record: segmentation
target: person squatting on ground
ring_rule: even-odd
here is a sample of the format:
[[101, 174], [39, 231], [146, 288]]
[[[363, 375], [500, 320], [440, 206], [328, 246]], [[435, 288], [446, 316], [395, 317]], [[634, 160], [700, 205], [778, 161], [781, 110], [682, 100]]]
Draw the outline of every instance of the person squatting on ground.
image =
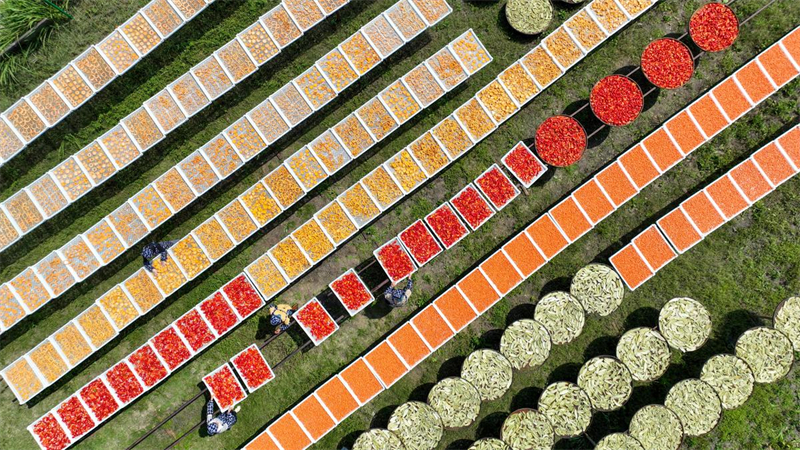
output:
[[413, 286], [413, 282], [410, 277], [404, 289], [396, 289], [394, 283], [384, 291], [384, 297], [390, 305], [392, 308], [404, 306], [408, 302]]
[[214, 408], [214, 400], [212, 399], [207, 403], [206, 414], [207, 431], [209, 436], [213, 436], [224, 432], [231, 428], [237, 421], [237, 414], [240, 409], [239, 405], [232, 411], [223, 411], [215, 417], [213, 416]]
[[291, 323], [292, 317], [296, 310], [293, 305], [280, 304], [278, 305], [271, 305], [268, 311], [270, 315], [270, 324], [276, 327], [274, 334], [278, 334], [287, 329]]
[[155, 274], [155, 270], [151, 262], [160, 256], [162, 262], [166, 261], [169, 255], [166, 251], [179, 241], [166, 241], [164, 242], [151, 243], [144, 246], [142, 251], [143, 265], [145, 269]]

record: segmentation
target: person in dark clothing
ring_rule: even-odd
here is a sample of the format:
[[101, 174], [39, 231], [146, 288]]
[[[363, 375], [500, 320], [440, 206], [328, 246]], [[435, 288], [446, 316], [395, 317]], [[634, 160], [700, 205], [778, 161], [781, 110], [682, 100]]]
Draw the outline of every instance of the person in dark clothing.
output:
[[384, 293], [384, 297], [392, 308], [404, 306], [408, 301], [411, 294], [411, 290], [413, 287], [413, 281], [410, 277], [404, 289], [397, 289], [394, 284], [388, 287]]
[[207, 419], [206, 423], [209, 436], [213, 436], [224, 432], [231, 428], [237, 421], [237, 414], [240, 409], [238, 405], [234, 411], [224, 411], [215, 417], [213, 416], [214, 408], [214, 400], [212, 399], [207, 403], [206, 412]]
[[292, 317], [296, 310], [295, 306], [283, 304], [276, 305], [271, 305], [268, 311], [270, 315], [270, 324], [276, 327], [274, 334], [278, 334], [286, 330], [291, 323]]
[[151, 262], [160, 256], [162, 262], [166, 261], [168, 258], [167, 250], [174, 245], [178, 241], [164, 241], [166, 242], [161, 242], [146, 244], [142, 251], [143, 265], [149, 272], [155, 273], [155, 270]]

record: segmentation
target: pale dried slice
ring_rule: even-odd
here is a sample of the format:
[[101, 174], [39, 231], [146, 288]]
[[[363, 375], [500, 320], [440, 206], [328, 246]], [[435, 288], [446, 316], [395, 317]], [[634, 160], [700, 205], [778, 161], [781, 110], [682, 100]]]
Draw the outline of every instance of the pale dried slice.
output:
[[700, 379], [711, 386], [719, 396], [724, 409], [733, 409], [742, 405], [752, 394], [755, 382], [753, 372], [745, 361], [736, 356], [728, 354], [722, 354], [711, 357], [702, 367]]
[[501, 440], [494, 438], [484, 438], [475, 442], [470, 446], [468, 450], [512, 450], [511, 447]]
[[735, 348], [735, 354], [746, 362], [752, 369], [756, 383], [772, 383], [787, 375], [792, 366], [794, 359], [792, 343], [786, 335], [774, 329], [765, 327], [757, 327], [745, 331], [738, 339]]
[[660, 378], [666, 371], [670, 362], [670, 352], [667, 342], [659, 332], [644, 327], [630, 330], [622, 336], [617, 346], [616, 353], [617, 358], [629, 369], [634, 380], [646, 382]]
[[683, 352], [689, 352], [697, 350], [704, 345], [711, 333], [712, 325], [710, 314], [702, 304], [690, 298], [675, 298], [666, 303], [662, 308], [659, 317], [659, 330], [671, 347]]
[[389, 418], [388, 430], [394, 433], [402, 442], [406, 450], [432, 450], [438, 445], [443, 435], [443, 425], [441, 419], [434, 409], [422, 402], [411, 401], [398, 406]]
[[395, 434], [385, 429], [371, 429], [361, 434], [356, 440], [353, 446], [352, 450], [404, 450], [405, 448], [403, 444]]
[[550, 0], [509, 0], [506, 5], [505, 11], [508, 22], [515, 30], [521, 33], [531, 35], [542, 33], [553, 19], [554, 10]]
[[570, 287], [570, 294], [579, 301], [587, 313], [594, 313], [605, 317], [616, 310], [622, 302], [625, 289], [621, 278], [612, 268], [604, 264], [592, 263], [580, 269], [573, 278]]
[[532, 319], [520, 319], [505, 329], [500, 344], [500, 351], [509, 361], [514, 369], [519, 370], [528, 367], [535, 367], [544, 363], [549, 356], [551, 347], [550, 335], [544, 325]]
[[514, 412], [509, 415], [504, 422], [501, 429], [501, 439], [513, 450], [543, 450], [552, 448], [555, 442], [555, 432], [548, 418], [542, 413], [533, 409], [522, 409]]
[[615, 433], [606, 436], [597, 443], [594, 450], [644, 450], [641, 443], [629, 434], [625, 433]]
[[536, 306], [534, 314], [534, 319], [546, 327], [550, 335], [553, 344], [558, 345], [567, 344], [579, 336], [585, 323], [585, 313], [580, 303], [568, 293], [561, 291], [555, 291], [546, 295], [540, 300]]
[[684, 433], [689, 436], [699, 436], [709, 433], [719, 423], [722, 413], [721, 401], [712, 387], [699, 379], [688, 379], [675, 384], [669, 391], [665, 400], [665, 406], [674, 412], [682, 423]]
[[683, 440], [683, 431], [681, 423], [676, 414], [664, 406], [660, 405], [648, 405], [638, 410], [631, 420], [629, 428], [630, 435], [636, 439], [645, 450], [678, 450]]
[[449, 377], [438, 382], [431, 390], [428, 396], [428, 403], [439, 415], [444, 426], [448, 428], [459, 428], [471, 425], [477, 418], [480, 411], [481, 402], [480, 393], [470, 382], [458, 377]]
[[611, 411], [621, 408], [629, 399], [633, 390], [631, 374], [625, 365], [614, 357], [600, 356], [591, 359], [584, 364], [578, 374], [577, 383], [588, 395], [595, 410], [603, 411]]
[[475, 351], [467, 357], [463, 364], [461, 372], [461, 377], [477, 388], [483, 401], [490, 401], [498, 398], [504, 394], [509, 388], [512, 382], [513, 372], [511, 364], [503, 355], [496, 351], [485, 349]]
[[588, 395], [578, 385], [568, 382], [556, 382], [546, 387], [539, 399], [538, 406], [539, 411], [544, 414], [553, 426], [554, 431], [558, 436], [567, 437], [576, 436], [586, 431], [591, 423], [592, 415], [592, 406]]
[[784, 333], [791, 341], [796, 352], [800, 352], [800, 297], [791, 297], [779, 304], [774, 315], [774, 328]]

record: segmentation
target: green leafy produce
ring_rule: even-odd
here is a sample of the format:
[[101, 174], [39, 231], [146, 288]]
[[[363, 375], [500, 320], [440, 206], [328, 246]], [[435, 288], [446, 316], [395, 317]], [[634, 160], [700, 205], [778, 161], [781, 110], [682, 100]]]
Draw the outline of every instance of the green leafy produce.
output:
[[577, 383], [580, 388], [584, 390], [589, 397], [594, 408], [601, 411], [611, 411], [621, 408], [629, 399], [633, 390], [631, 374], [625, 365], [615, 358], [609, 357], [595, 357], [585, 363], [579, 372]]
[[538, 408], [547, 418], [553, 426], [555, 433], [560, 436], [571, 437], [579, 435], [589, 427], [592, 417], [592, 405], [588, 396], [577, 384], [566, 382], [556, 382], [546, 387], [539, 399]]
[[456, 377], [450, 377], [439, 381], [431, 390], [428, 396], [428, 404], [438, 413], [445, 427], [454, 428], [466, 427], [473, 423], [477, 418], [480, 411], [481, 399], [478, 390], [466, 380]]
[[500, 351], [509, 361], [514, 369], [520, 370], [526, 367], [535, 367], [544, 363], [549, 356], [551, 345], [549, 332], [541, 323], [530, 319], [522, 319], [515, 322], [504, 331], [500, 345]]
[[513, 374], [511, 363], [502, 355], [497, 351], [485, 349], [475, 351], [467, 357], [462, 367], [461, 377], [476, 387], [483, 401], [490, 401], [498, 398], [504, 394], [511, 385]]
[[662, 335], [654, 330], [642, 327], [630, 330], [622, 336], [617, 346], [616, 353], [617, 358], [629, 369], [634, 380], [639, 381], [652, 381], [662, 376], [668, 368], [670, 361], [670, 351], [666, 341]]
[[558, 345], [567, 344], [579, 336], [585, 323], [585, 314], [583, 308], [577, 300], [568, 293], [561, 291], [556, 291], [546, 295], [540, 300], [536, 306], [534, 314], [534, 319], [544, 325], [549, 333], [553, 344]]
[[772, 383], [786, 376], [791, 368], [794, 358], [791, 341], [781, 332], [771, 328], [763, 327], [757, 327], [745, 331], [736, 343], [735, 354], [746, 362], [752, 369], [756, 383]]
[[716, 392], [720, 398], [723, 409], [733, 409], [742, 405], [749, 397], [753, 391], [755, 381], [753, 373], [745, 361], [738, 357], [728, 354], [712, 356], [704, 365], [701, 372], [700, 379], [710, 385]]
[[678, 450], [683, 440], [683, 431], [680, 420], [674, 412], [662, 405], [648, 405], [638, 410], [631, 420], [629, 429], [630, 435], [636, 439], [645, 450]]
[[779, 331], [783, 332], [791, 341], [796, 352], [800, 352], [800, 297], [791, 297], [783, 302], [777, 307], [774, 318], [774, 327]]
[[616, 310], [622, 302], [625, 289], [620, 276], [609, 266], [602, 264], [592, 263], [580, 269], [573, 278], [570, 287], [570, 294], [579, 301], [587, 313], [594, 313], [605, 317]]
[[531, 409], [525, 409], [516, 411], [509, 415], [504, 422], [501, 429], [501, 438], [514, 450], [544, 450], [552, 448], [555, 442], [555, 436], [553, 428], [547, 417], [539, 411]]
[[666, 303], [661, 310], [659, 317], [659, 330], [667, 341], [669, 345], [683, 352], [690, 352], [699, 349], [707, 340], [711, 332], [712, 326], [710, 314], [702, 304], [690, 298], [675, 298]]
[[389, 418], [388, 430], [394, 433], [402, 442], [406, 450], [432, 450], [438, 445], [443, 435], [443, 425], [441, 419], [434, 409], [422, 402], [411, 401], [398, 406]]
[[688, 379], [675, 384], [668, 393], [665, 402], [665, 406], [676, 413], [683, 426], [684, 433], [690, 436], [700, 436], [708, 433], [719, 423], [722, 413], [721, 401], [712, 387], [699, 379]]
[[544, 31], [550, 23], [553, 17], [553, 7], [550, 0], [508, 0], [505, 10], [507, 19], [512, 27], [520, 33], [531, 35], [538, 34]]
[[615, 433], [606, 436], [597, 443], [595, 450], [644, 450], [641, 444], [637, 440], [627, 433]]
[[475, 442], [470, 446], [468, 450], [513, 450], [506, 443], [499, 439], [493, 438], [484, 438]]
[[371, 429], [361, 434], [356, 440], [352, 450], [404, 450], [405, 448], [403, 444], [395, 434], [385, 429]]

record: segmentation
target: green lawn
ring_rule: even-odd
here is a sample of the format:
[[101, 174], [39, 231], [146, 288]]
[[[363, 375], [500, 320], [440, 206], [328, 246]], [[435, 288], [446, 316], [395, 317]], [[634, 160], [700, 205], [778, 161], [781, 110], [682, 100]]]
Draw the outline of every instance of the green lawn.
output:
[[[612, 353], [619, 335], [630, 327], [656, 324], [657, 309], [672, 297], [691, 296], [710, 309], [715, 327], [713, 339], [697, 353], [678, 358], [662, 381], [637, 387], [630, 405], [618, 413], [597, 414], [589, 434], [595, 440], [610, 432], [625, 429], [632, 414], [645, 403], [662, 402], [667, 390], [678, 380], [696, 375], [708, 355], [730, 351], [737, 335], [770, 315], [780, 300], [798, 291], [799, 246], [797, 240], [800, 180], [792, 180], [671, 264], [643, 287], [628, 295], [620, 310], [605, 318], [591, 317], [579, 340], [554, 350], [545, 367], [516, 373], [513, 388], [499, 400], [484, 404], [477, 427], [447, 432], [440, 448], [463, 449], [475, 438], [496, 435], [505, 416], [518, 407], [535, 406], [539, 393], [550, 381], [574, 380], [581, 363], [595, 355]], [[222, 285], [342, 190], [438, 122], [539, 41], [517, 37], [505, 26], [501, 3], [468, 3], [452, 0], [453, 14], [378, 68], [291, 135], [155, 232], [152, 239], [182, 237], [289, 155], [468, 28], [473, 28], [495, 58], [493, 63], [354, 164], [351, 170], [316, 191], [303, 205], [253, 237], [30, 404], [20, 407], [7, 387], [0, 387], [4, 428], [0, 448], [35, 448], [24, 427]], [[350, 321], [320, 348], [307, 351], [278, 368], [278, 378], [245, 400], [239, 422], [229, 433], [209, 439], [193, 431], [178, 448], [237, 448], [311, 390], [396, 327], [504, 241], [668, 117], [800, 22], [800, 2], [781, 0], [747, 24], [733, 50], [700, 58], [697, 75], [685, 88], [661, 94], [634, 125], [605, 133], [576, 167], [554, 171], [552, 178], [512, 204], [485, 226], [419, 272], [412, 305], [392, 312], [379, 303]], [[360, 410], [315, 447], [327, 450], [351, 445], [358, 433], [371, 427], [385, 427], [394, 407], [410, 399], [424, 399], [436, 379], [457, 374], [460, 362], [473, 348], [497, 347], [501, 329], [518, 318], [532, 316], [534, 302], [546, 292], [566, 288], [573, 273], [589, 261], [602, 261], [675, 204], [712, 180], [799, 119], [797, 80], [677, 166], [554, 260], [391, 389]], [[635, 64], [646, 42], [666, 34], [683, 32], [691, 12], [705, 1], [666, 0], [590, 56], [439, 177], [402, 202], [279, 297], [279, 301], [301, 303], [320, 292], [337, 274], [368, 259], [376, 246], [453, 195], [519, 140], [529, 138], [545, 117], [574, 108], [599, 78]], [[180, 129], [116, 178], [0, 255], [0, 280], [5, 281], [85, 229], [269, 95], [395, 0], [355, 0]], [[278, 2], [272, 1], [219, 1], [142, 63], [0, 171], [0, 199], [5, 198], [96, 137]], [[262, 339], [266, 316], [262, 311], [83, 441], [79, 448], [124, 448], [197, 392], [200, 378], [249, 344]], [[800, 448], [797, 370], [781, 383], [757, 387], [754, 397], [741, 409], [728, 413], [710, 437], [688, 441], [690, 448]], [[111, 286], [131, 274], [140, 264], [133, 250], [0, 338], [0, 362], [5, 366], [83, 310]], [[143, 449], [162, 449], [201, 418], [203, 404], [199, 400], [139, 446]], [[296, 329], [273, 342], [264, 353], [275, 364], [302, 342]], [[107, 31], [144, 2], [135, 2], [126, 14], [97, 3]], [[739, 0], [733, 7], [742, 17], [762, 6], [766, 0]], [[559, 448], [592, 448], [587, 440], [560, 441]], [[558, 4], [553, 29], [575, 9]], [[51, 56], [62, 63], [72, 56]]]

